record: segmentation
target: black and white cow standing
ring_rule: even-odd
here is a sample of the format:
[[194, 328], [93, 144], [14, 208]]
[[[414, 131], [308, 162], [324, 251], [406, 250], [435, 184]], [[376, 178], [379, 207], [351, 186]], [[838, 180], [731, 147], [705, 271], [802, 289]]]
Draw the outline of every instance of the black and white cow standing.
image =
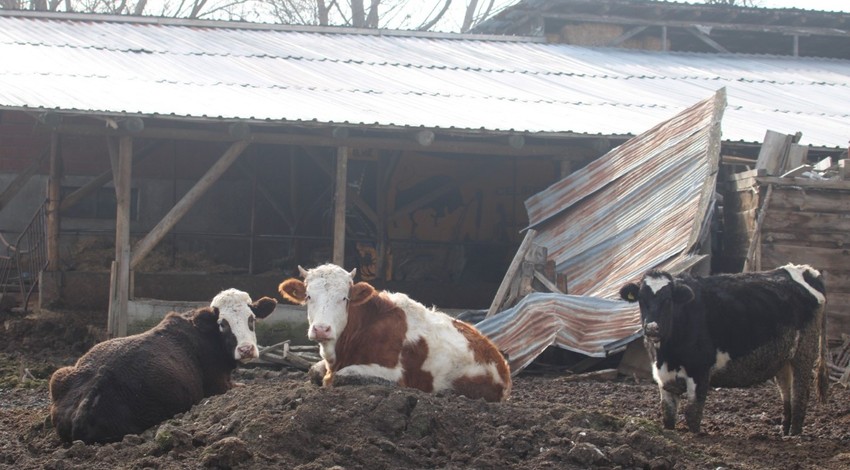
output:
[[257, 318], [264, 318], [274, 311], [277, 302], [267, 296], [253, 302], [247, 293], [234, 289], [228, 289], [218, 294], [209, 306], [183, 313], [170, 312], [156, 327], [136, 335], [111, 339], [95, 345], [73, 365], [59, 369], [52, 375], [49, 386], [51, 419], [61, 439], [68, 442], [81, 440], [87, 443], [119, 441], [127, 434], [136, 434], [181, 412], [185, 412], [205, 397], [224, 393], [232, 387], [231, 373], [240, 362], [246, 362], [259, 357], [254, 323]]
[[640, 283], [625, 284], [620, 291], [621, 298], [631, 302], [639, 302], [645, 343], [652, 359], [653, 375], [660, 388], [663, 425], [670, 430], [675, 425], [679, 396], [687, 392], [688, 403], [685, 409], [686, 424], [691, 432], [699, 433], [705, 401], [710, 387], [748, 387], [775, 377], [783, 402], [782, 432], [785, 436], [801, 434], [815, 366], [818, 398], [824, 402], [827, 392], [825, 317], [825, 290], [822, 275], [810, 266], [790, 264], [771, 271], [698, 277], [671, 274], [655, 270], [647, 272]]

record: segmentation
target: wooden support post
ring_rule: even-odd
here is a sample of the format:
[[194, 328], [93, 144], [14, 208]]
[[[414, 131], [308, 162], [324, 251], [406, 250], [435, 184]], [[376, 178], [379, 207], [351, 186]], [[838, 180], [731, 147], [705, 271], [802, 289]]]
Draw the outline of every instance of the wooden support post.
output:
[[59, 209], [61, 194], [62, 164], [59, 146], [59, 134], [55, 131], [51, 133], [50, 146], [50, 154], [49, 175], [47, 195], [46, 227], [47, 235], [47, 271], [57, 271], [59, 268], [59, 236], [60, 228]]
[[385, 177], [385, 172], [388, 167], [388, 156], [381, 154], [378, 158], [376, 166], [376, 213], [377, 217], [376, 232], [376, 242], [375, 251], [376, 255], [375, 266], [375, 272], [376, 280], [387, 280], [385, 265], [386, 265], [386, 252], [387, 226], [386, 222], [387, 212], [388, 187], [385, 186], [385, 182], [389, 179]]
[[757, 256], [757, 250], [760, 250], [761, 229], [773, 192], [773, 184], [768, 184], [768, 186], [764, 200], [759, 209], [754, 228], [753, 233], [747, 252], [742, 272], [759, 271], [761, 268], [760, 256]]
[[234, 142], [222, 156], [207, 172], [183, 197], [144, 238], [137, 243], [133, 251], [133, 255], [130, 267], [135, 268], [145, 257], [182, 218], [205, 193], [224, 173], [241, 154], [250, 143], [248, 140]]
[[509, 266], [507, 271], [498, 289], [491, 305], [485, 317], [488, 318], [494, 315], [502, 305], [508, 290], [511, 286], [513, 279], [520, 269], [526, 254], [531, 248], [537, 232], [533, 229], [528, 229], [525, 237], [520, 245], [514, 258]]
[[115, 186], [117, 206], [116, 216], [115, 259], [112, 264], [109, 308], [108, 317], [108, 332], [110, 337], [122, 337], [127, 335], [128, 320], [127, 315], [127, 307], [129, 299], [130, 269], [130, 218], [131, 182], [133, 143], [132, 136], [121, 136], [119, 142], [117, 167], [114, 172], [115, 176]]
[[347, 171], [349, 152], [349, 147], [339, 147], [337, 151], [334, 204], [333, 243], [333, 255], [332, 260], [337, 266], [344, 267], [345, 233], [345, 219], [347, 187]]

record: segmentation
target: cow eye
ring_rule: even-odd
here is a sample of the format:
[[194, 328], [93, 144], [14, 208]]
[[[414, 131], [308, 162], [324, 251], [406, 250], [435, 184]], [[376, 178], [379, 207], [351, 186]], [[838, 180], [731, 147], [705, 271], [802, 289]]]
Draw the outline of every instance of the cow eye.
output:
[[225, 320], [221, 320], [218, 322], [219, 328], [219, 329], [221, 332], [225, 332], [229, 329], [229, 325], [227, 321]]
[[343, 297], [342, 301], [347, 303], [349, 300], [349, 298], [347, 297]]
[[254, 331], [255, 327], [255, 317], [251, 316], [250, 318], [249, 316], [248, 323], [249, 329], [252, 331]]

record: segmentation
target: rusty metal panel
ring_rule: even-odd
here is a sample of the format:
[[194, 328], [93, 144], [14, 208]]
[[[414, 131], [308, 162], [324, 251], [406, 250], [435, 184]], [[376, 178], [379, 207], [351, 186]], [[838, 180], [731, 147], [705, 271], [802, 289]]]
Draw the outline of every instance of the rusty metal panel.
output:
[[719, 128], [725, 105], [725, 95], [722, 91], [632, 139], [585, 167], [526, 200], [530, 223], [539, 232], [533, 242], [547, 248], [549, 259], [556, 261], [556, 271], [567, 275], [569, 295], [531, 294], [513, 307], [477, 324], [478, 328], [509, 354], [514, 373], [522, 369], [546, 348], [552, 345], [598, 358], [612, 352], [608, 347], [640, 332], [640, 316], [638, 306], [617, 299], [620, 286], [652, 268], [661, 267], [677, 271], [696, 262], [700, 256], [699, 240], [706, 240], [711, 216], [719, 157]]

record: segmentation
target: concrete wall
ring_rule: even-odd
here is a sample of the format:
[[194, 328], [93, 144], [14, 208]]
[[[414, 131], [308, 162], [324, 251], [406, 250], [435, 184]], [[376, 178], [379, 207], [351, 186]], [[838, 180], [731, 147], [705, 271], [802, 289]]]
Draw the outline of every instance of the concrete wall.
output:
[[[283, 304], [278, 304], [274, 312], [266, 318], [257, 323], [257, 333], [258, 343], [262, 346], [269, 346], [289, 339], [293, 345], [300, 344], [312, 344], [306, 336], [308, 326], [305, 307]], [[191, 310], [209, 305], [209, 301], [203, 302], [192, 302], [168, 301], [149, 299], [131, 300], [128, 305], [128, 333], [133, 334], [145, 331], [158, 323], [168, 313], [173, 311], [182, 312]]]

